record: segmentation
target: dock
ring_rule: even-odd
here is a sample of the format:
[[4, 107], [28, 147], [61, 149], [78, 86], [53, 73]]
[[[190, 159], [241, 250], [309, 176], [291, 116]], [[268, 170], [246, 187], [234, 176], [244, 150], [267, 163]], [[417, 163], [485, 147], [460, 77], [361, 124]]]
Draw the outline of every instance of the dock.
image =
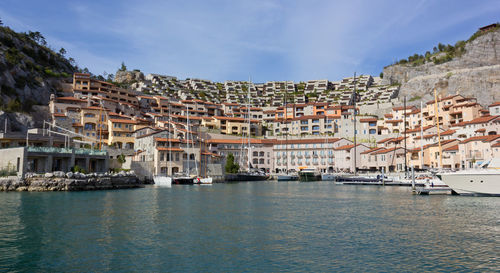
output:
[[[344, 182], [340, 182], [341, 184], [348, 185], [364, 185], [383, 186], [406, 186], [411, 187], [412, 185], [411, 183], [399, 181], [392, 181], [380, 182], [382, 181], [376, 182], [356, 181], [348, 181]], [[424, 187], [425, 184], [423, 183], [416, 183], [415, 185], [419, 187]]]
[[452, 194], [452, 189], [446, 186], [442, 186], [434, 187], [422, 186], [424, 187], [416, 187], [415, 192], [416, 194], [423, 195], [448, 195]]

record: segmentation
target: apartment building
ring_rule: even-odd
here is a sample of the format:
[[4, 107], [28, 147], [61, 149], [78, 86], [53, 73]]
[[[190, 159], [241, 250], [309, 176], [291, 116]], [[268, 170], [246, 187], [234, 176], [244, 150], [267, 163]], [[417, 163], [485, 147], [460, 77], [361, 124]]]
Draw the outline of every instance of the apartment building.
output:
[[223, 158], [222, 164], [225, 165], [225, 161], [228, 155], [233, 154], [235, 162], [239, 164], [241, 170], [248, 170], [250, 162], [250, 168], [260, 169], [268, 173], [274, 171], [273, 152], [273, 146], [274, 140], [270, 139], [255, 139], [235, 138], [229, 139], [214, 138], [206, 140], [209, 147], [209, 152], [215, 155], [217, 155]]
[[104, 81], [100, 81], [92, 78], [90, 74], [82, 73], [73, 73], [73, 92], [76, 94], [80, 94], [86, 96], [100, 96], [117, 101], [130, 103], [130, 104], [138, 106], [137, 94], [136, 92], [120, 88], [110, 83]]
[[273, 153], [274, 151], [275, 169], [277, 173], [288, 170], [293, 170], [298, 171], [303, 167], [312, 167], [323, 173], [328, 172], [333, 172], [338, 169], [337, 165], [339, 162], [334, 155], [335, 149], [339, 147], [352, 144], [352, 142], [346, 139], [340, 138], [317, 138], [315, 139], [279, 139], [274, 142]]

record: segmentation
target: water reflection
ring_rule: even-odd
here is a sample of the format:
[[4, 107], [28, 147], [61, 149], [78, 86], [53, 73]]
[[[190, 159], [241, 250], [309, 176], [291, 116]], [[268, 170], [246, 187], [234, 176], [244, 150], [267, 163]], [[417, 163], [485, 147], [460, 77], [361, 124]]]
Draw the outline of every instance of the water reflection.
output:
[[291, 182], [287, 183], [259, 182], [260, 183], [215, 184], [209, 187], [174, 185], [170, 188], [151, 187], [135, 190], [63, 193], [0, 193], [0, 271], [173, 271], [177, 272], [194, 271], [381, 271], [493, 271], [498, 269], [500, 198], [473, 198], [450, 196], [412, 196], [409, 188], [337, 185], [329, 182], [309, 183]]

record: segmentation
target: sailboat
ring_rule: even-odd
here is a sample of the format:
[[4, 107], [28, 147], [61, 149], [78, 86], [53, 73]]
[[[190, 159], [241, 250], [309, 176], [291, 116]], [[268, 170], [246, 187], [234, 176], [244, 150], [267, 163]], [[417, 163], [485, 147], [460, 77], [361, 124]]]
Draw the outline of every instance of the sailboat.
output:
[[248, 96], [247, 113], [248, 119], [247, 148], [247, 163], [248, 169], [245, 171], [239, 172], [236, 174], [226, 174], [225, 180], [230, 182], [245, 181], [261, 181], [266, 180], [270, 177], [262, 171], [254, 169], [252, 167], [250, 159], [251, 153], [251, 146], [250, 135], [251, 129], [250, 106], [251, 108], [250, 99], [250, 82], [249, 80], [248, 89]]
[[[162, 175], [158, 175], [153, 177], [154, 184], [157, 186], [167, 187], [171, 187], [172, 183], [172, 177], [170, 176]], [[167, 175], [169, 170], [171, 171], [172, 170], [171, 165], [172, 157], [171, 136], [171, 132], [170, 128], [171, 124], [171, 111], [170, 102], [168, 105], [169, 116], [168, 127], [168, 133], [169, 153], [169, 157]]]
[[295, 181], [299, 179], [299, 176], [296, 174], [290, 174], [289, 172], [288, 157], [288, 126], [286, 121], [287, 117], [287, 91], [285, 88], [284, 107], [284, 121], [287, 127], [287, 129], [285, 137], [285, 154], [286, 168], [285, 173], [281, 173], [277, 175], [277, 181]]
[[[336, 177], [337, 176], [333, 173], [330, 173], [327, 168], [326, 172], [321, 174], [321, 180], [324, 181], [334, 181]], [[325, 150], [329, 151], [328, 150], [328, 134], [326, 134], [325, 141]], [[328, 115], [326, 118], [328, 125]], [[327, 151], [327, 155], [328, 157], [328, 153]]]
[[186, 140], [187, 148], [187, 167], [185, 173], [181, 173], [177, 174], [174, 175], [173, 182], [176, 184], [194, 184], [196, 179], [196, 177], [190, 175], [190, 161], [189, 152], [190, 138], [190, 134], [189, 113], [189, 109], [187, 103], [186, 105], [186, 111], [187, 121], [186, 132], [186, 136], [187, 142]]
[[[207, 159], [203, 165], [203, 150], [204, 146], [206, 143], [207, 142], [202, 140], [204, 139], [200, 139], [200, 167], [199, 174], [197, 178], [195, 178], [194, 183], [197, 184], [212, 184], [213, 182], [213, 180], [211, 176], [207, 176], [206, 169], [207, 171]], [[201, 171], [202, 173], [202, 167], [204, 171], [204, 173], [202, 176]], [[201, 131], [200, 134], [201, 136]]]

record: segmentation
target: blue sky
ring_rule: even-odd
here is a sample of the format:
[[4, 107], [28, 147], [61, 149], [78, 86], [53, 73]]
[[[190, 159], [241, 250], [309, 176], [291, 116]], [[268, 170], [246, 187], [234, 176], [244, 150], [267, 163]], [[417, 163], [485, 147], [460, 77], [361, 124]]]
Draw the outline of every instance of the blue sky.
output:
[[129, 69], [139, 69], [145, 73], [158, 73], [176, 76], [180, 78], [193, 77], [217, 81], [232, 80], [246, 80], [250, 77], [255, 82], [286, 80], [298, 81], [316, 79], [338, 80], [354, 73], [378, 75], [386, 65], [415, 53], [423, 53], [439, 43], [454, 43], [458, 40], [465, 40], [481, 26], [500, 21], [500, 1], [402, 1], [332, 1], [309, 0], [299, 1], [250, 0], [142, 1], [115, 0], [109, 1], [76, 1], [2, 0], [0, 7], [0, 17], [5, 24], [17, 31], [40, 31], [54, 48], [64, 47], [81, 67], [88, 67], [94, 74], [115, 73], [123, 60]]

